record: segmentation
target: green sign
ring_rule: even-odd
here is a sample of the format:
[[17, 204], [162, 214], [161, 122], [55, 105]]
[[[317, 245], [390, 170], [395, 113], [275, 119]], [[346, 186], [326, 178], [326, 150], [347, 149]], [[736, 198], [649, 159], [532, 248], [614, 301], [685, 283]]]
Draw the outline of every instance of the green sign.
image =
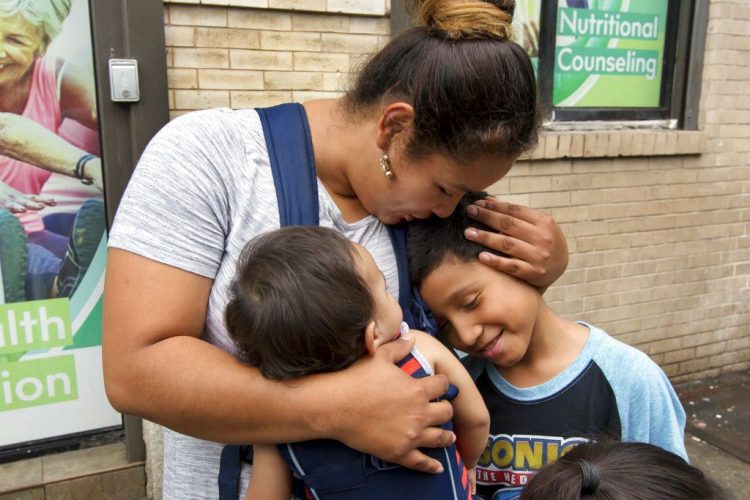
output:
[[0, 305], [0, 354], [5, 354], [72, 345], [73, 339], [69, 317], [69, 302], [66, 298], [46, 300], [22, 302]]
[[660, 103], [662, 68], [668, 0], [590, 0], [582, 2], [561, 0], [558, 7], [556, 27], [556, 46], [554, 67], [553, 105], [560, 107], [580, 108], [585, 107], [656, 108]]
[[[27, 57], [13, 59], [13, 72], [3, 71], [3, 91], [25, 102], [31, 100], [44, 81], [63, 82], [33, 117], [19, 114], [12, 119], [18, 123], [24, 147], [11, 152], [0, 150], [0, 181], [22, 195], [56, 199], [58, 203], [46, 204], [18, 216], [0, 205], [0, 371], [0, 447], [29, 448], [34, 442], [121, 425], [121, 417], [107, 402], [102, 373], [102, 297], [107, 248], [106, 219], [101, 165], [102, 151], [95, 95], [96, 83], [91, 31], [90, 0], [0, 2], [0, 31], [25, 34], [28, 44], [44, 50], [27, 50]], [[91, 185], [86, 188], [76, 176], [53, 171], [46, 145], [60, 144], [86, 162], [86, 174], [92, 176]], [[60, 114], [60, 109], [74, 102], [78, 112]], [[45, 237], [32, 239], [44, 229]]]
[[536, 75], [538, 71], [540, 23], [541, 0], [521, 0], [516, 3], [512, 24], [514, 33], [514, 40], [525, 49], [530, 58]]
[[76, 378], [75, 360], [73, 355], [65, 355], [11, 363], [4, 363], [0, 369], [0, 412], [38, 406], [67, 401], [72, 401], [78, 398], [78, 384]]

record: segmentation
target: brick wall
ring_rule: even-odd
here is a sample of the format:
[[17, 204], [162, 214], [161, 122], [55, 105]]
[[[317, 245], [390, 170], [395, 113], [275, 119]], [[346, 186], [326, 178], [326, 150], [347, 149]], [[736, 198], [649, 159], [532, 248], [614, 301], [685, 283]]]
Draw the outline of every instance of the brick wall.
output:
[[[750, 174], [750, 33], [750, 4], [743, 0], [726, 1], [712, 0], [703, 72], [700, 125], [705, 137], [693, 137], [683, 143], [699, 140], [698, 148], [678, 147], [677, 151], [699, 151], [703, 154], [583, 159], [577, 158], [519, 163], [492, 191], [510, 194], [507, 198], [549, 211], [564, 228], [570, 248], [571, 260], [568, 272], [545, 296], [554, 309], [571, 318], [581, 318], [601, 326], [618, 338], [643, 350], [661, 365], [675, 383], [750, 368]], [[659, 155], [674, 140], [681, 141], [680, 134], [651, 132], [633, 136], [630, 153], [652, 150]]]
[[[548, 211], [559, 221], [568, 239], [572, 259], [566, 275], [545, 294], [554, 309], [572, 319], [586, 319], [649, 354], [677, 382], [750, 368], [750, 105], [750, 5], [746, 0], [715, 0], [711, 2], [701, 104], [701, 133], [647, 132], [548, 133], [530, 160], [520, 162], [491, 191], [511, 200]], [[312, 0], [197, 0], [167, 3], [165, 10], [170, 106], [173, 115], [212, 106], [251, 107], [337, 95], [347, 70], [389, 38], [388, 4], [380, 0]]]
[[[175, 4], [165, 6], [165, 14], [170, 111], [173, 116], [192, 110], [214, 107], [250, 108], [284, 102], [338, 96], [346, 81], [347, 71], [366, 55], [387, 42], [390, 30], [388, 18], [337, 13]], [[379, 2], [363, 2], [368, 10]], [[356, 10], [356, 2], [349, 1], [349, 10]], [[286, 4], [302, 4], [307, 2], [280, 2]], [[313, 1], [306, 8], [316, 7]]]

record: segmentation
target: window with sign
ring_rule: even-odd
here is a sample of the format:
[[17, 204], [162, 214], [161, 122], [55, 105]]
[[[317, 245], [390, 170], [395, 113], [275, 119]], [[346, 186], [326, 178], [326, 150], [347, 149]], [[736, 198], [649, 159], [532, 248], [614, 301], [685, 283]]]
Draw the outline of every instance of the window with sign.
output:
[[686, 92], [688, 87], [690, 44], [695, 45], [693, 27], [697, 3], [677, 0], [518, 0], [514, 20], [517, 42], [527, 49], [537, 71], [541, 97], [551, 121], [618, 120], [662, 120], [673, 125], [684, 125]]

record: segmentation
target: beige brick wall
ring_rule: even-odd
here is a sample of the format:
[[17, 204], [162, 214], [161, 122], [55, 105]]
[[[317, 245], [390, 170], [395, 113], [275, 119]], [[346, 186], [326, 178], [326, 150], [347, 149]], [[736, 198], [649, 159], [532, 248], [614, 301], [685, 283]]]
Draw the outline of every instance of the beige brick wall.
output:
[[[750, 5], [744, 0], [711, 1], [701, 104], [701, 133], [610, 132], [549, 134], [529, 161], [518, 162], [508, 177], [490, 189], [506, 199], [552, 212], [566, 233], [572, 255], [566, 275], [547, 292], [546, 298], [555, 309], [569, 318], [588, 320], [647, 353], [662, 366], [675, 383], [750, 368], [750, 110]], [[170, 106], [173, 115], [211, 106], [251, 107], [339, 94], [348, 68], [387, 40], [390, 26], [381, 11], [366, 12], [367, 6], [384, 4], [348, 0], [305, 2], [289, 0], [192, 1], [168, 3], [165, 9]], [[321, 12], [301, 12], [299, 7]]]
[[[618, 338], [647, 352], [676, 383], [750, 368], [750, 172], [750, 5], [746, 1], [711, 1], [701, 103], [701, 128], [704, 134], [658, 134], [650, 141], [646, 134], [621, 133], [619, 152], [594, 154], [615, 158], [536, 160], [519, 163], [506, 178], [491, 189], [505, 199], [537, 207], [553, 214], [565, 231], [572, 256], [567, 274], [545, 294], [552, 307], [573, 319], [581, 318], [603, 327]], [[555, 148], [548, 143], [564, 140], [585, 154], [589, 136], [582, 142], [576, 134], [550, 134], [543, 143], [545, 153]], [[616, 157], [620, 155], [661, 154], [674, 151], [703, 152], [689, 155]], [[543, 151], [536, 151], [533, 158], [545, 158]], [[595, 135], [608, 135], [611, 142], [616, 132]], [[592, 139], [591, 149], [601, 147]]]
[[[290, 101], [302, 101], [322, 97], [340, 96], [346, 82], [347, 71], [363, 57], [387, 42], [390, 30], [388, 18], [381, 16], [385, 10], [385, 2], [323, 1], [319, 9], [311, 2], [277, 1], [268, 9], [232, 7], [240, 2], [208, 2], [204, 0], [197, 5], [173, 2], [165, 6], [165, 32], [167, 47], [168, 79], [171, 116], [175, 116], [191, 110], [220, 106], [248, 108]], [[293, 9], [303, 5], [309, 10], [329, 10], [329, 12], [306, 12], [299, 10], [275, 10], [287, 8]], [[381, 14], [377, 17], [355, 14], [331, 13], [344, 11]]]

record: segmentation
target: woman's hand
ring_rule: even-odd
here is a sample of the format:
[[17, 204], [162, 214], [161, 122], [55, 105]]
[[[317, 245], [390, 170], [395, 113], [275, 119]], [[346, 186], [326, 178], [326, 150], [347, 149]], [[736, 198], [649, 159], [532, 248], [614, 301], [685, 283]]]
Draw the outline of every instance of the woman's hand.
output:
[[91, 181], [93, 186], [103, 192], [104, 189], [103, 184], [103, 179], [102, 174], [103, 170], [101, 160], [101, 158], [97, 157], [87, 162], [85, 166], [84, 173], [85, 177]]
[[486, 251], [479, 254], [479, 260], [485, 264], [498, 270], [523, 280], [543, 291], [564, 273], [568, 263], [568, 251], [565, 237], [555, 220], [549, 215], [531, 208], [501, 201], [490, 196], [467, 207], [469, 216], [498, 231], [497, 233], [470, 228], [465, 231], [466, 238], [479, 243], [509, 256], [504, 258]]
[[56, 202], [54, 198], [35, 195], [28, 195], [20, 192], [7, 184], [0, 182], [0, 208], [5, 209], [13, 213], [24, 213], [30, 210], [40, 210], [48, 206], [54, 206]]
[[442, 473], [442, 465], [419, 450], [420, 447], [447, 447], [455, 441], [455, 434], [438, 426], [452, 419], [453, 409], [449, 401], [430, 402], [444, 394], [448, 387], [448, 379], [442, 374], [415, 380], [393, 364], [406, 356], [413, 345], [413, 340], [397, 340], [381, 346], [373, 357], [366, 356], [347, 369], [333, 374], [328, 374], [328, 389], [320, 400], [322, 406], [326, 407], [321, 424], [321, 434], [332, 437], [357, 450], [406, 467], [429, 473]]

